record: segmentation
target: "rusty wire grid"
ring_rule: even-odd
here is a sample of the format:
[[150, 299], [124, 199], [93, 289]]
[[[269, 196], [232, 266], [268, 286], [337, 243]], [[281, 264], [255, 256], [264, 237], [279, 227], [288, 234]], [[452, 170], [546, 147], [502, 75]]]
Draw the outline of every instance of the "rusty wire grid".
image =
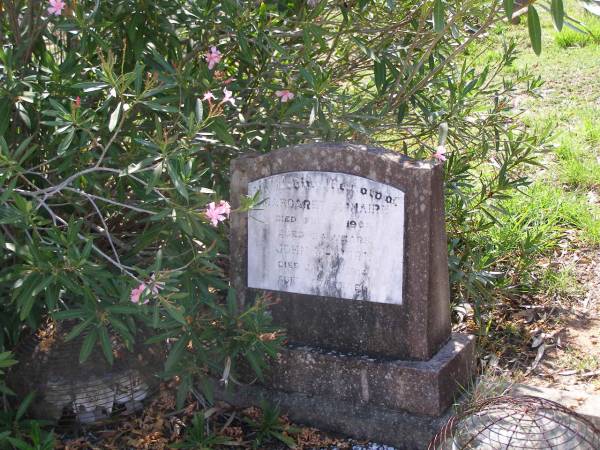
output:
[[483, 401], [451, 418], [430, 443], [429, 450], [464, 450], [468, 449], [503, 450], [515, 449], [574, 450], [600, 450], [600, 432], [590, 421], [558, 403], [544, 399], [530, 396], [500, 396]]
[[[46, 336], [41, 337], [39, 332], [31, 335], [23, 340], [16, 350], [19, 363], [9, 372], [7, 381], [20, 398], [32, 392], [36, 395], [28, 412], [35, 418], [47, 420], [65, 429], [80, 425], [87, 425], [103, 423], [122, 414], [130, 414], [140, 410], [145, 402], [157, 391], [159, 382], [158, 375], [161, 371], [164, 360], [164, 350], [160, 345], [148, 346], [138, 343], [129, 351], [113, 335], [112, 339], [114, 358], [113, 364], [108, 363], [99, 346], [95, 346], [86, 363], [80, 364], [79, 355], [82, 343], [86, 336], [85, 332], [73, 340], [66, 341], [65, 336], [72, 327], [52, 324], [44, 330]], [[48, 328], [52, 328], [52, 333], [48, 333]]]

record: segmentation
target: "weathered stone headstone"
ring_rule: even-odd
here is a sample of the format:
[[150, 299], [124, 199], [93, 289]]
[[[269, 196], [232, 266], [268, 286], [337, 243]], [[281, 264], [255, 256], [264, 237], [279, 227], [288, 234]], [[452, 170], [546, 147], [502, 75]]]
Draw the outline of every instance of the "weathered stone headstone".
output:
[[421, 446], [435, 431], [436, 419], [448, 409], [459, 386], [469, 382], [473, 355], [473, 340], [467, 336], [451, 335], [446, 233], [444, 225], [443, 166], [432, 162], [415, 161], [394, 152], [351, 144], [339, 145], [318, 144], [293, 147], [266, 154], [245, 156], [233, 161], [231, 193], [234, 208], [242, 196], [258, 194], [263, 203], [247, 213], [232, 213], [231, 260], [233, 282], [241, 303], [250, 302], [261, 292], [270, 292], [277, 300], [270, 309], [275, 323], [285, 329], [289, 343], [271, 367], [266, 385], [243, 388], [228, 400], [241, 404], [256, 402], [262, 395], [276, 402], [296, 420], [330, 430], [412, 448]]

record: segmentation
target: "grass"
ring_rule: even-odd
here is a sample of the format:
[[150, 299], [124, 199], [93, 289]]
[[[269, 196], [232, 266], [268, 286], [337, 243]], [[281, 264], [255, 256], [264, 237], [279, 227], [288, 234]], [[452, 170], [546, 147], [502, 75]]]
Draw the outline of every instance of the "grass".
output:
[[583, 47], [589, 45], [596, 45], [600, 44], [600, 19], [597, 18], [589, 14], [586, 14], [585, 21], [585, 27], [589, 33], [582, 33], [565, 26], [562, 31], [555, 34], [555, 42], [557, 46], [564, 49], [572, 47]]
[[541, 289], [550, 296], [555, 296], [563, 298], [571, 298], [582, 294], [582, 288], [577, 279], [572, 269], [568, 268], [562, 269], [558, 269], [554, 267], [548, 267], [541, 272], [540, 283]]
[[[505, 205], [510, 217], [505, 228], [492, 230], [492, 238], [500, 246], [516, 248], [525, 244], [541, 252], [551, 249], [565, 232], [575, 230], [582, 244], [594, 246], [600, 244], [600, 153], [600, 79], [598, 75], [600, 60], [600, 19], [587, 13], [572, 0], [566, 2], [567, 13], [586, 25], [591, 34], [580, 34], [566, 27], [559, 33], [555, 30], [549, 14], [541, 14], [543, 44], [541, 56], [536, 56], [530, 47], [526, 24], [510, 27], [504, 25], [497, 30], [499, 40], [508, 37], [518, 40], [521, 54], [508, 71], [518, 72], [528, 69], [545, 80], [537, 98], [529, 97], [520, 103], [523, 121], [533, 130], [553, 129], [553, 145], [544, 159], [544, 169], [535, 173], [535, 183]], [[491, 51], [487, 58], [495, 57]]]
[[491, 33], [497, 41], [496, 46], [480, 56], [482, 65], [497, 60], [502, 41], [513, 39], [518, 43], [519, 56], [506, 71], [507, 78], [518, 73], [529, 72], [539, 76], [544, 82], [534, 96], [521, 96], [515, 99], [514, 110], [532, 132], [541, 133], [552, 129], [551, 144], [544, 147], [541, 159], [542, 166], [530, 171], [534, 183], [502, 204], [506, 214], [498, 214], [501, 226], [492, 226], [483, 233], [478, 242], [498, 273], [504, 273], [499, 296], [495, 297], [494, 310], [481, 323], [493, 323], [483, 345], [487, 350], [510, 358], [523, 351], [524, 329], [510, 319], [512, 312], [506, 313], [499, 299], [502, 295], [511, 308], [522, 301], [579, 300], [584, 292], [574, 271], [562, 265], [567, 259], [554, 257], [563, 253], [565, 243], [569, 252], [579, 248], [600, 247], [600, 78], [597, 73], [600, 63], [600, 20], [584, 12], [574, 0], [567, 0], [566, 7], [569, 15], [585, 23], [591, 34], [574, 36], [566, 28], [559, 34], [555, 29], [549, 14], [541, 12], [543, 45], [541, 56], [536, 56], [530, 45], [526, 23], [514, 26], [504, 23]]
[[600, 369], [600, 359], [595, 355], [588, 354], [578, 349], [574, 348], [568, 347], [561, 356], [557, 363], [562, 367], [572, 370], [576, 370], [583, 373], [595, 371]]

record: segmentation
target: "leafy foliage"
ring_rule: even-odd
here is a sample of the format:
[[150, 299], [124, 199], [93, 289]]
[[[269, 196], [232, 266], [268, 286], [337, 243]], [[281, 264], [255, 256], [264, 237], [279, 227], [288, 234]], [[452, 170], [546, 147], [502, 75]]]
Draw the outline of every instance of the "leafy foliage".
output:
[[[261, 376], [266, 357], [274, 354], [282, 338], [270, 328], [263, 301], [242, 311], [228, 287], [226, 225], [208, 219], [206, 205], [227, 198], [229, 160], [246, 151], [268, 151], [288, 144], [314, 140], [347, 140], [386, 145], [418, 158], [429, 158], [440, 145], [447, 149], [448, 207], [454, 289], [468, 299], [489, 291], [486, 269], [493, 264], [480, 249], [471, 236], [497, 223], [498, 202], [529, 182], [521, 168], [532, 164], [543, 139], [529, 136], [511, 120], [509, 105], [518, 85], [498, 75], [515, 57], [514, 45], [506, 44], [499, 62], [481, 65], [476, 57], [459, 58], [502, 16], [500, 2], [433, 0], [419, 2], [360, 0], [352, 2], [302, 1], [250, 3], [230, 0], [78, 1], [50, 10], [40, 2], [6, 0], [0, 10], [0, 291], [2, 301], [2, 346], [13, 347], [23, 329], [35, 330], [44, 319], [77, 321], [68, 338], [85, 333], [79, 361], [84, 362], [98, 345], [109, 362], [114, 361], [113, 337], [131, 348], [143, 325], [156, 333], [148, 342], [169, 342], [170, 350], [165, 363], [165, 376], [179, 375], [181, 404], [195, 377], [218, 372], [227, 383], [243, 359]], [[537, 80], [521, 73], [516, 81], [528, 91], [540, 85]], [[448, 130], [440, 141], [438, 129]]]

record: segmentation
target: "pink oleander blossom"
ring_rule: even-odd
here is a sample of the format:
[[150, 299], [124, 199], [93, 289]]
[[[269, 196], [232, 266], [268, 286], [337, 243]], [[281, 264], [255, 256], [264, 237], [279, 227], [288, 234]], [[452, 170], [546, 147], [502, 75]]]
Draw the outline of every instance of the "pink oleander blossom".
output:
[[231, 105], [235, 106], [235, 99], [232, 95], [232, 91], [231, 91], [226, 88], [223, 89], [224, 95], [224, 96], [221, 102], [221, 103], [225, 103], [229, 102]]
[[209, 203], [205, 212], [206, 217], [211, 221], [212, 225], [216, 227], [218, 223], [224, 220], [229, 217], [231, 210], [230, 204], [228, 202], [221, 200], [218, 205], [214, 202]]
[[212, 94], [213, 93], [209, 91], [205, 93], [203, 97], [203, 101], [208, 101], [209, 103], [213, 100], [216, 100], [216, 97]]
[[227, 201], [221, 200], [219, 204], [219, 206], [221, 209], [222, 213], [229, 217], [231, 211], [231, 207], [229, 203]]
[[[161, 282], [157, 282], [153, 273], [150, 281], [147, 283], [142, 282], [141, 284], [132, 290], [130, 296], [131, 302], [136, 304], [140, 304], [141, 298], [145, 291], [147, 295], [151, 294], [154, 296], [158, 295], [159, 291], [164, 288], [165, 283]], [[147, 296], [143, 304], [147, 304], [150, 300]]]
[[295, 96], [294, 93], [288, 90], [279, 90], [275, 92], [275, 96], [279, 97], [282, 103], [285, 103], [292, 100]]
[[49, 7], [47, 7], [47, 10], [50, 15], [60, 16], [62, 14], [62, 10], [66, 7], [66, 5], [63, 0], [49, 0]]
[[445, 155], [446, 153], [446, 149], [444, 145], [439, 145], [436, 150], [432, 157], [441, 162], [443, 162], [447, 159]]
[[206, 58], [206, 62], [207, 60], [209, 70], [212, 70], [215, 66], [217, 64], [221, 61], [222, 55], [218, 49], [214, 46], [213, 45], [208, 53], [207, 51]]
[[[141, 283], [137, 288], [132, 289], [130, 297], [131, 298], [131, 302], [136, 304], [140, 304], [140, 299], [147, 287], [145, 283]], [[146, 305], [149, 301], [148, 297], [146, 300], [142, 303]]]

